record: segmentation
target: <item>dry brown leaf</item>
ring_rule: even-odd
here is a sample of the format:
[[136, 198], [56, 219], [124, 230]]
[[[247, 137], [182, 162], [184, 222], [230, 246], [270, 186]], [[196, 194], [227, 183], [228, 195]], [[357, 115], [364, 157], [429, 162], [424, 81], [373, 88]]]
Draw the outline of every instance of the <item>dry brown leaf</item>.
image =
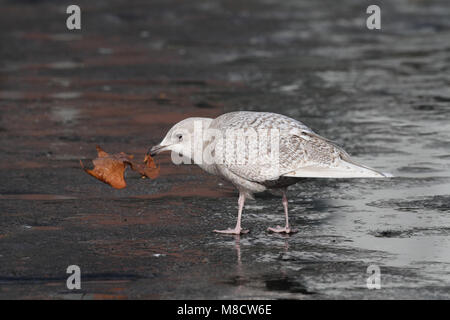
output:
[[156, 166], [156, 165], [153, 159], [150, 155], [146, 155], [144, 159], [144, 164], [138, 163], [133, 162], [129, 161], [130, 167], [131, 165], [132, 170], [139, 172], [143, 178], [147, 177], [153, 179], [157, 178], [159, 174], [159, 166]]
[[142, 177], [146, 177], [154, 179], [159, 175], [159, 166], [157, 167], [152, 158], [147, 154], [144, 160], [144, 163], [137, 163], [132, 160], [134, 156], [122, 152], [117, 154], [109, 154], [97, 146], [98, 158], [93, 160], [94, 168], [92, 169], [86, 169], [80, 159], [80, 163], [85, 172], [101, 181], [106, 183], [117, 189], [121, 189], [126, 187], [126, 183], [124, 178], [124, 174], [127, 164], [130, 165], [131, 169], [140, 173]]

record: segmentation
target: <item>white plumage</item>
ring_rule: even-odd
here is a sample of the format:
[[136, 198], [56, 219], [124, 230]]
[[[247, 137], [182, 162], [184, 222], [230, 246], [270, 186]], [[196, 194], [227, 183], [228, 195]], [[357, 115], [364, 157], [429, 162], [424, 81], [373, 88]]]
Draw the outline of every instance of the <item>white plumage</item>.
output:
[[[341, 148], [329, 140], [318, 135], [300, 121], [276, 113], [239, 111], [223, 114], [215, 119], [205, 118], [188, 118], [173, 126], [159, 145], [152, 148], [149, 152], [153, 155], [166, 150], [170, 150], [195, 160], [194, 162], [209, 173], [221, 176], [235, 185], [239, 191], [239, 202], [238, 220], [235, 228], [226, 230], [215, 230], [216, 232], [238, 234], [248, 232], [241, 228], [241, 216], [245, 198], [252, 198], [253, 193], [269, 190], [280, 190], [283, 195], [283, 204], [285, 212], [286, 223], [285, 227], [268, 228], [270, 231], [291, 233], [297, 231], [289, 228], [286, 192], [286, 188], [305, 177], [324, 178], [377, 178], [390, 177], [391, 175], [383, 173], [357, 163]], [[194, 139], [199, 137], [196, 130], [199, 126], [205, 131], [200, 135], [201, 143], [201, 152], [214, 155], [215, 161], [205, 161], [205, 155], [198, 157], [194, 157]], [[262, 146], [267, 147], [266, 152], [258, 153], [254, 152], [263, 150]], [[204, 134], [208, 130], [216, 134]], [[276, 158], [269, 156], [275, 154]]]

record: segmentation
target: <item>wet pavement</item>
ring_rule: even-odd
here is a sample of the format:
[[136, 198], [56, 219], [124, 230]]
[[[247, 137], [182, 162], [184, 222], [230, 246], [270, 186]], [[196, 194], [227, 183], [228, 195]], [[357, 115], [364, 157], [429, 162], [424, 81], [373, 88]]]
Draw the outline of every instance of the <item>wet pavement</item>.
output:
[[[77, 1], [82, 11], [82, 31], [67, 31], [64, 2], [54, 1], [4, 1], [0, 2], [0, 234], [0, 298], [77, 299], [219, 299], [230, 298], [311, 299], [450, 298], [450, 6], [447, 1], [379, 1], [382, 12], [382, 31], [369, 31], [365, 26], [367, 1], [173, 1]], [[301, 231], [291, 236], [268, 234], [266, 228], [283, 222], [281, 199], [264, 194], [247, 203], [242, 224], [252, 232], [239, 238], [212, 233], [213, 229], [234, 226], [237, 210], [237, 193], [229, 184], [203, 172], [196, 166], [174, 166], [167, 154], [158, 159], [162, 175], [156, 180], [140, 179], [136, 173], [127, 170], [128, 188], [117, 191], [85, 174], [77, 161], [94, 159], [96, 143], [109, 152], [123, 151], [142, 157], [149, 146], [157, 144], [171, 125], [188, 116], [213, 117], [231, 110], [275, 111], [299, 119], [320, 134], [337, 142], [359, 161], [397, 176], [392, 179], [306, 179], [291, 188], [289, 200], [291, 223]], [[82, 273], [82, 290], [66, 289], [68, 265], [79, 265]], [[367, 267], [376, 264], [381, 270], [381, 290], [370, 290], [366, 288]]]

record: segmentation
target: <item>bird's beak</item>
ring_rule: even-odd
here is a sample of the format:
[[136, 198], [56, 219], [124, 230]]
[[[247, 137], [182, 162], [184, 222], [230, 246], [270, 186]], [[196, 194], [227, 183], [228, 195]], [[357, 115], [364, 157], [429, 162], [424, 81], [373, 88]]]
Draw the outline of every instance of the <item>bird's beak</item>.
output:
[[147, 155], [154, 156], [162, 152], [166, 149], [167, 146], [156, 145], [154, 146], [149, 148], [147, 152]]

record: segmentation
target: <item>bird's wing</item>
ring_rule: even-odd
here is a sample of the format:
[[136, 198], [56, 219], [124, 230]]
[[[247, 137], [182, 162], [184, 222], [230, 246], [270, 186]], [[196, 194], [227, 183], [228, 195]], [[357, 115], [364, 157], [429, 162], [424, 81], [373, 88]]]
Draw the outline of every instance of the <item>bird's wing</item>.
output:
[[288, 177], [306, 177], [329, 178], [345, 178], [368, 177], [387, 177], [389, 175], [357, 163], [351, 159], [349, 155], [341, 148], [331, 141], [314, 133], [308, 132], [304, 132], [299, 135], [291, 135], [281, 140], [280, 145], [280, 152], [281, 158], [279, 162], [283, 164], [282, 175]]
[[[223, 139], [220, 143], [216, 141], [214, 149], [216, 155], [223, 155], [216, 165], [225, 167], [225, 168], [244, 179], [254, 182], [262, 183], [268, 181], [277, 180], [280, 176], [282, 172], [287, 172], [282, 163], [284, 156], [278, 153], [278, 147], [283, 138], [287, 135], [289, 131], [295, 129], [296, 132], [308, 132], [312, 133], [312, 130], [300, 122], [285, 116], [273, 113], [259, 112], [244, 112], [234, 112], [225, 114], [217, 118], [211, 123], [210, 128], [219, 130], [222, 134]], [[240, 145], [237, 141], [243, 142]], [[275, 145], [270, 143], [274, 141]]]
[[[234, 143], [228, 144], [224, 142], [215, 145], [215, 152], [224, 155], [220, 164], [235, 174], [247, 180], [262, 183], [267, 181], [276, 180], [281, 176], [290, 177], [348, 178], [353, 177], [385, 177], [389, 175], [356, 163], [344, 150], [331, 141], [318, 135], [302, 123], [293, 119], [279, 114], [260, 112], [231, 112], [214, 119], [210, 127], [219, 129], [229, 141], [233, 141], [226, 132], [236, 132], [244, 141], [242, 150]], [[249, 155], [249, 150], [256, 149], [264, 155], [257, 154], [256, 160]], [[274, 129], [278, 130], [278, 136], [274, 137], [273, 132], [264, 135], [266, 129], [270, 130]], [[279, 141], [279, 145], [270, 145], [272, 137]], [[260, 143], [269, 147], [265, 150], [260, 147]]]

